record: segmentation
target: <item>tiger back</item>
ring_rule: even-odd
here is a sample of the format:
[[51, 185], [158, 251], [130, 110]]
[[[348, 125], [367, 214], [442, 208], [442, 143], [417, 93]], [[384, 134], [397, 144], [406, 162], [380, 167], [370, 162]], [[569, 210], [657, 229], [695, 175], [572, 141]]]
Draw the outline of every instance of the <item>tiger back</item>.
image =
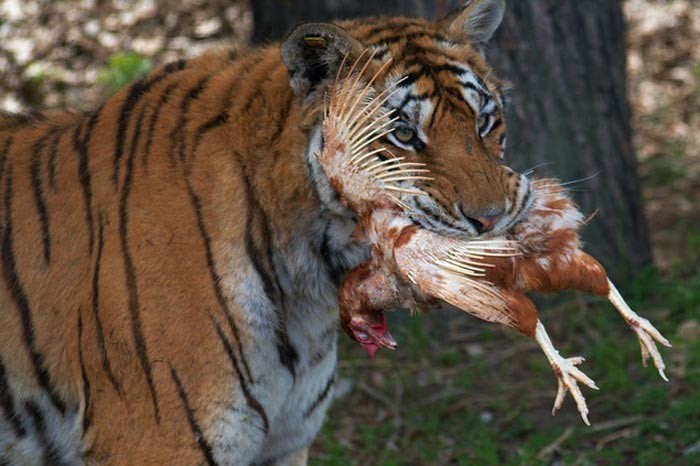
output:
[[528, 207], [528, 181], [501, 165], [505, 143], [502, 83], [494, 78], [480, 51], [501, 21], [503, 0], [472, 0], [448, 18], [434, 22], [403, 18], [372, 18], [347, 22], [301, 24], [282, 43], [247, 50], [221, 51], [168, 64], [120, 92], [89, 114], [58, 112], [0, 118], [0, 201], [2, 282], [0, 288], [0, 461], [4, 464], [162, 464], [303, 465], [333, 395], [336, 373], [337, 285], [345, 272], [368, 258], [367, 246], [352, 237], [356, 219], [334, 192], [312, 154], [320, 147], [324, 97], [340, 68], [368, 51], [374, 71], [386, 65], [376, 84], [379, 88], [404, 79], [384, 106], [400, 117], [390, 133], [371, 144], [389, 147], [393, 154], [427, 164], [436, 179], [418, 183], [428, 196], [402, 199], [414, 209], [413, 221], [442, 234], [471, 237], [509, 228]]

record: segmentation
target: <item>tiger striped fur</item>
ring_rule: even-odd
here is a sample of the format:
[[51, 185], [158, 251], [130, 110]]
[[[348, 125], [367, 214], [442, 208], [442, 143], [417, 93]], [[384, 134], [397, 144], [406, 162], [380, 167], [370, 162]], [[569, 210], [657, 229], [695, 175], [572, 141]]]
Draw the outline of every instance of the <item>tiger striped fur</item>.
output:
[[91, 114], [58, 112], [0, 117], [0, 203], [2, 280], [0, 294], [0, 464], [303, 465], [333, 395], [336, 374], [337, 286], [343, 273], [367, 258], [367, 246], [350, 238], [356, 222], [327, 183], [313, 155], [320, 146], [324, 95], [345, 57], [350, 62], [366, 49], [373, 53], [372, 68], [392, 60], [376, 83], [381, 88], [403, 77], [399, 90], [384, 105], [401, 117], [401, 127], [374, 144], [387, 146], [395, 155], [425, 162], [436, 179], [418, 186], [429, 194], [425, 199], [404, 199], [416, 211], [415, 221], [444, 234], [472, 236], [509, 227], [527, 206], [527, 182], [501, 166], [505, 137], [501, 83], [493, 77], [480, 52], [502, 18], [503, 0], [472, 0], [450, 17], [434, 22], [403, 18], [376, 18], [331, 24], [308, 24], [297, 27], [281, 45], [234, 51], [222, 51], [166, 65], [120, 92]]

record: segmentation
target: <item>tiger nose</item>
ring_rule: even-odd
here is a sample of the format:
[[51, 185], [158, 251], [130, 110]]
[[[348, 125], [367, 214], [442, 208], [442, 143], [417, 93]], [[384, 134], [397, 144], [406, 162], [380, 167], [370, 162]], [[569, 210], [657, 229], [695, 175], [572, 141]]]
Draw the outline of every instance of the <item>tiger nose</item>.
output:
[[467, 214], [462, 209], [461, 203], [459, 209], [465, 219], [469, 221], [475, 228], [479, 235], [492, 230], [493, 228], [503, 216], [504, 212], [504, 209], [491, 209], [478, 213]]
[[504, 215], [501, 213], [496, 215], [480, 216], [466, 217], [475, 227], [479, 235], [491, 230]]

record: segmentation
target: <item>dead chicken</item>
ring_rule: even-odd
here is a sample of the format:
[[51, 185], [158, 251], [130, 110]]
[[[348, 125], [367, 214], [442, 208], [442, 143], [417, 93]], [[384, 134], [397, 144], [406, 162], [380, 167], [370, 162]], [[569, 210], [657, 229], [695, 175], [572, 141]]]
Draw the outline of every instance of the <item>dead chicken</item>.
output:
[[481, 319], [509, 326], [536, 340], [548, 359], [558, 380], [558, 389], [552, 413], [560, 408], [567, 390], [571, 393], [586, 425], [588, 409], [577, 382], [596, 389], [595, 383], [576, 367], [585, 360], [581, 357], [565, 358], [555, 349], [526, 291], [551, 292], [564, 289], [575, 289], [608, 297], [638, 337], [644, 366], [650, 356], [665, 381], [665, 366], [655, 343], [671, 346], [651, 323], [631, 310], [609, 279], [600, 263], [581, 249], [578, 233], [585, 219], [556, 179], [540, 179], [532, 182], [532, 204], [525, 218], [504, 235], [483, 240], [472, 240], [447, 237], [416, 226], [409, 218], [410, 208], [401, 200], [404, 195], [424, 195], [414, 182], [430, 176], [424, 165], [392, 156], [385, 147], [370, 150], [371, 144], [389, 132], [394, 119], [382, 107], [393, 91], [391, 87], [379, 93], [372, 86], [374, 79], [363, 80], [370, 58], [358, 72], [359, 58], [343, 78], [339, 78], [331, 90], [323, 127], [324, 147], [316, 155], [331, 184], [359, 218], [357, 235], [365, 236], [371, 246], [371, 259], [346, 274], [339, 291], [341, 324], [348, 335], [359, 342], [371, 357], [381, 347], [395, 349], [396, 342], [387, 329], [383, 311], [398, 305], [412, 309], [427, 309], [442, 300]]

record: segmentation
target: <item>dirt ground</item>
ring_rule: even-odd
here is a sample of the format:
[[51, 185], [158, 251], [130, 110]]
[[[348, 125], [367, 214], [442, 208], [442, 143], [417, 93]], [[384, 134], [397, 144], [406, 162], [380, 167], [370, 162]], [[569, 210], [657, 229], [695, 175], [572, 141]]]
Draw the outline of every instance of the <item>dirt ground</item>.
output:
[[700, 3], [696, 0], [626, 0], [625, 11], [628, 22], [628, 70], [629, 96], [633, 111], [634, 144], [638, 155], [646, 205], [646, 213], [652, 235], [655, 263], [665, 270], [680, 262], [700, 262]]

